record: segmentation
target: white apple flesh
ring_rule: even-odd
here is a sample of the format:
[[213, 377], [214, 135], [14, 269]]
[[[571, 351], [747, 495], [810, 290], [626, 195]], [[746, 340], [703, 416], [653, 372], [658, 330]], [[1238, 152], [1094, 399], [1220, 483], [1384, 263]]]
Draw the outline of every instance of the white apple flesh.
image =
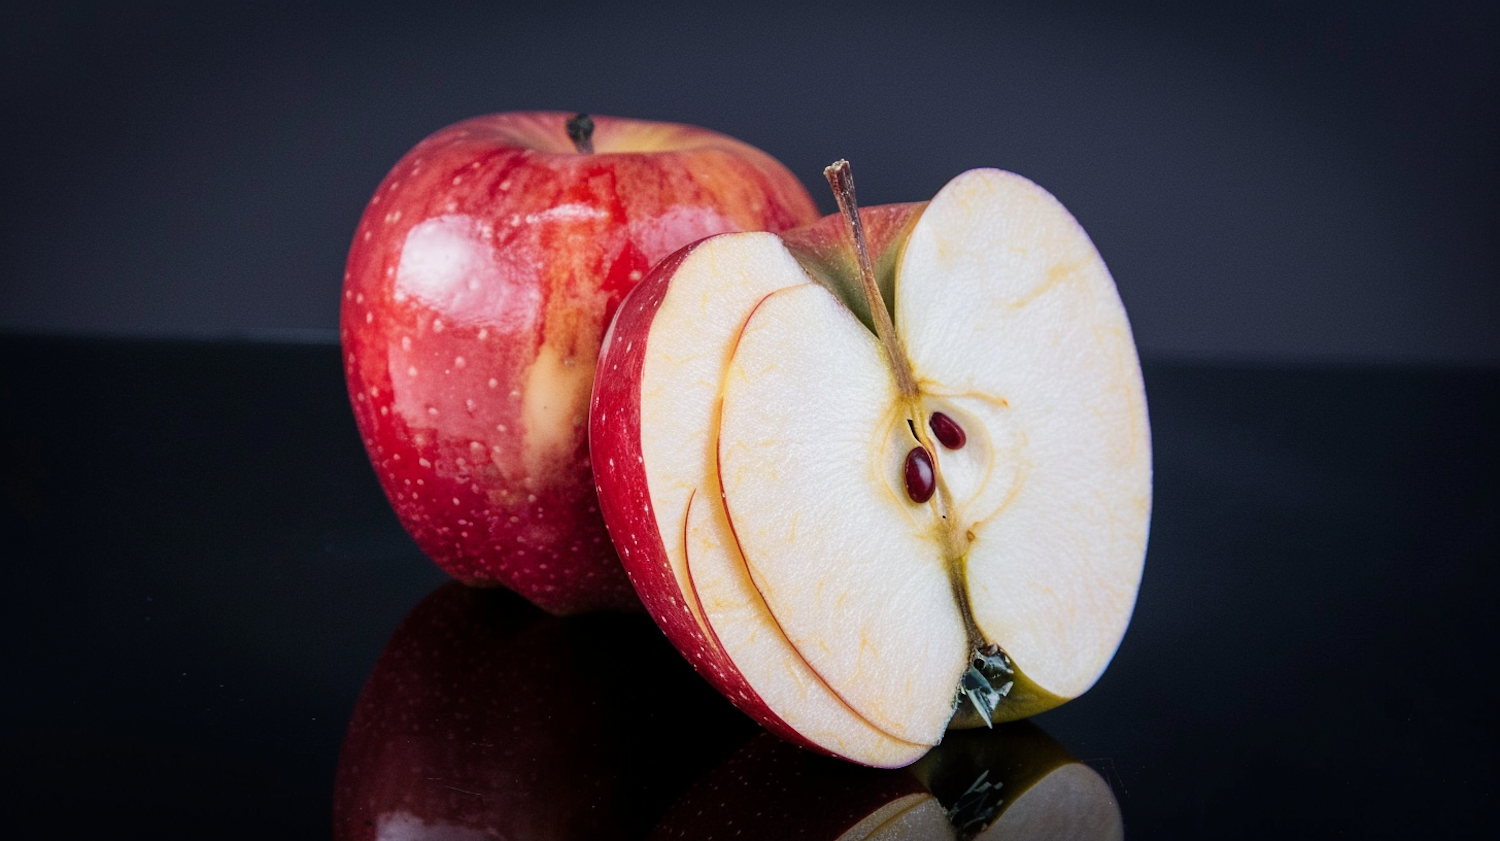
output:
[[729, 234], [706, 239], [662, 264], [624, 303], [605, 342], [592, 408], [591, 447], [603, 514], [636, 589], [668, 635], [728, 697], [775, 732], [825, 752], [877, 767], [909, 764], [938, 742], [949, 725], [1022, 718], [1080, 695], [1097, 680], [1118, 646], [1133, 608], [1150, 520], [1151, 458], [1144, 389], [1129, 326], [1111, 276], [1085, 233], [1054, 197], [1018, 175], [977, 169], [955, 178], [929, 204], [853, 211], [851, 186], [844, 220], [867, 219], [874, 258], [849, 260], [830, 244], [842, 229], [832, 219], [801, 232]]

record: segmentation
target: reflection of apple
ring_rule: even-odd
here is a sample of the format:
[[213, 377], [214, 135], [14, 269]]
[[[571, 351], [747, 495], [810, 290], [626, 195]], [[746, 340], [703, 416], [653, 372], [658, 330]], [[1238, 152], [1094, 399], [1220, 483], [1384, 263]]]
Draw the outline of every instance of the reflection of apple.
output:
[[469, 589], [452, 582], [434, 592], [411, 612], [384, 650], [361, 695], [341, 751], [334, 805], [335, 838], [345, 841], [414, 841], [504, 839], [607, 839], [620, 835], [611, 806], [610, 774], [603, 742], [601, 687], [570, 658], [563, 621], [542, 615], [509, 593]]
[[598, 512], [587, 456], [585, 416], [600, 341], [614, 307], [656, 261], [695, 239], [722, 231], [779, 230], [816, 219], [816, 208], [798, 181], [770, 156], [734, 139], [693, 127], [600, 117], [587, 121], [558, 113], [490, 115], [458, 123], [423, 140], [395, 166], [371, 199], [354, 237], [344, 282], [340, 330], [356, 422], [382, 485], [404, 525], [427, 554], [452, 576], [471, 585], [507, 585], [554, 614], [638, 604], [612, 550]]
[[1073, 759], [1064, 748], [1039, 727], [1029, 722], [1012, 722], [989, 731], [950, 732], [943, 743], [909, 769], [944, 804], [961, 837], [998, 841], [1005, 839], [1116, 841], [1123, 837], [1123, 821], [1110, 785], [1090, 767]]
[[996, 726], [995, 730], [953, 734], [909, 770], [887, 770], [858, 767], [819, 756], [767, 735], [759, 736], [685, 793], [667, 813], [650, 838], [654, 840], [722, 838], [761, 841], [794, 837], [814, 841], [951, 841], [972, 839], [1024, 841], [1116, 841], [1123, 837], [1123, 823], [1111, 789], [1095, 771], [1073, 759], [1041, 729], [1025, 721]]
[[591, 417], [591, 446], [605, 519], [636, 588], [669, 637], [723, 693], [775, 733], [832, 754], [879, 767], [910, 763], [939, 741], [947, 727], [1021, 718], [1078, 696], [1100, 676], [1125, 632], [1140, 578], [1150, 507], [1150, 444], [1140, 371], [1125, 313], [1103, 262], [1078, 224], [1049, 194], [1018, 176], [994, 170], [965, 172], [928, 203], [855, 211], [846, 165], [828, 170], [845, 214], [788, 234], [729, 234], [703, 240], [664, 261], [622, 305], [602, 351]]
[[763, 733], [689, 789], [666, 813], [650, 840], [732, 838], [753, 841], [794, 838], [810, 841], [857, 841], [861, 839], [952, 838], [952, 831], [943, 807], [915, 777], [903, 771], [888, 771], [855, 766], [815, 754]]

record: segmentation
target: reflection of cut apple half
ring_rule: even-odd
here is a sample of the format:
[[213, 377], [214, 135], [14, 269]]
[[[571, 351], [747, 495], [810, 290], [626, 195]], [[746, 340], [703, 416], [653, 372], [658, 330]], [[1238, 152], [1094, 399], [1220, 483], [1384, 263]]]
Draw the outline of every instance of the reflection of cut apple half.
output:
[[1083, 763], [1071, 762], [1053, 769], [1026, 788], [1010, 792], [1010, 798], [1001, 803], [1001, 811], [985, 829], [972, 837], [977, 841], [1001, 841], [1005, 839], [1033, 841], [1118, 841], [1124, 837], [1123, 821], [1109, 786], [1096, 772]]
[[592, 402], [591, 447], [605, 521], [635, 586], [674, 644], [734, 703], [783, 737], [862, 763], [886, 767], [911, 763], [940, 740], [946, 728], [1022, 718], [1077, 696], [1097, 681], [1125, 632], [1140, 578], [1150, 510], [1150, 445], [1143, 386], [1129, 327], [1112, 279], [1087, 236], [1057, 200], [1024, 178], [994, 170], [973, 170], [948, 183], [930, 203], [856, 211], [846, 165], [829, 168], [844, 214], [782, 236], [758, 232], [710, 237], [661, 263], [623, 304], [606, 340]]
[[1123, 838], [1123, 823], [1111, 788], [1093, 769], [1072, 759], [1062, 747], [1036, 726], [1019, 721], [990, 730], [953, 735], [909, 770], [865, 769], [815, 755], [766, 735], [759, 736], [688, 790], [667, 812], [650, 837], [654, 841], [683, 838], [735, 838], [744, 841], [769, 841], [794, 837], [814, 841], [1113, 841]]
[[943, 803], [960, 838], [1021, 841], [1116, 841], [1123, 837], [1123, 822], [1114, 794], [1107, 782], [1090, 767], [1073, 759], [1063, 747], [1040, 728], [1028, 722], [1015, 722], [984, 731], [949, 734], [944, 743], [913, 766], [910, 771]]

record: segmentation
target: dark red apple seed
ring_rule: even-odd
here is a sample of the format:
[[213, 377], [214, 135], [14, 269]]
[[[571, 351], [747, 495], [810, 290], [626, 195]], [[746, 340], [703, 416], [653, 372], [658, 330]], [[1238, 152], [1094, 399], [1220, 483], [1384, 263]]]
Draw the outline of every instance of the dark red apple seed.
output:
[[928, 424], [939, 441], [947, 449], [956, 450], [962, 448], [966, 442], [966, 435], [964, 431], [952, 418], [941, 412], [934, 412]]
[[924, 503], [932, 497], [935, 489], [935, 473], [932, 458], [924, 447], [915, 447], [906, 456], [904, 467], [905, 488], [910, 498], [917, 503]]

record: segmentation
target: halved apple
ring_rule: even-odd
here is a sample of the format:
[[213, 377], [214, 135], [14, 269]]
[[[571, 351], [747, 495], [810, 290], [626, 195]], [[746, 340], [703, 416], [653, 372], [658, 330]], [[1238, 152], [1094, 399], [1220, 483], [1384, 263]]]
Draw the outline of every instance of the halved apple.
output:
[[1027, 717], [1083, 693], [1099, 678], [1125, 632], [1140, 579], [1150, 512], [1151, 460], [1145, 397], [1130, 328], [1112, 279], [1085, 232], [1051, 195], [1019, 176], [995, 170], [972, 170], [951, 181], [928, 203], [857, 210], [845, 162], [828, 169], [843, 214], [786, 234], [728, 234], [701, 240], [660, 264], [623, 303], [605, 340], [592, 402], [590, 444], [602, 512], [632, 582], [667, 635], [722, 692], [775, 733], [828, 753], [877, 767], [909, 764], [942, 739], [945, 729]]

